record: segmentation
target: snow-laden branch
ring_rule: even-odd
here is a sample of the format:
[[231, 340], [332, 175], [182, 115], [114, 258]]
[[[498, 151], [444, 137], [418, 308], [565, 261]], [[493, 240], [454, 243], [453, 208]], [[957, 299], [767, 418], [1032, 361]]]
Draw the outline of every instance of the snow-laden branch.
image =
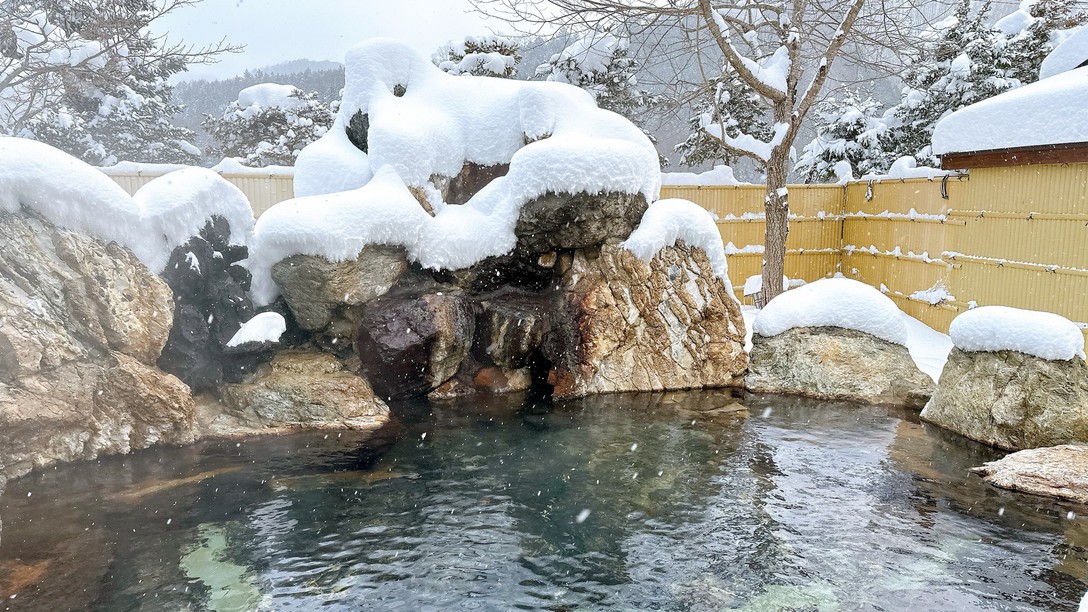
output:
[[709, 135], [721, 141], [723, 145], [732, 150], [737, 154], [753, 158], [763, 164], [768, 163], [775, 147], [782, 145], [790, 127], [789, 123], [776, 123], [773, 127], [772, 137], [769, 141], [765, 141], [748, 134], [741, 132], [734, 136], [729, 135], [726, 130], [726, 126], [712, 120], [710, 114], [705, 114], [700, 117], [700, 127]]
[[710, 0], [699, 0], [699, 7], [712, 37], [723, 53], [729, 65], [735, 69], [740, 77], [749, 84], [761, 95], [773, 101], [785, 100], [787, 96], [785, 89], [776, 87], [766, 82], [752, 70], [753, 60], [743, 57], [732, 44], [727, 34], [728, 26], [723, 18], [712, 5]]

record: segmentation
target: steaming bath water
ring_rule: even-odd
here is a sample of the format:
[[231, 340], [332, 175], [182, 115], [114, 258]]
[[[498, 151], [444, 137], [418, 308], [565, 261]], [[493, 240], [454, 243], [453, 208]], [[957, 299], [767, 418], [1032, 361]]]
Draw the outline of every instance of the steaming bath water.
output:
[[1076, 609], [1088, 581], [1088, 524], [1077, 507], [990, 488], [966, 471], [999, 453], [920, 423], [907, 412], [779, 397], [733, 399], [728, 393], [699, 393], [599, 397], [552, 406], [516, 399], [398, 407], [405, 425], [374, 435], [318, 433], [157, 450], [43, 471], [11, 484], [0, 505], [4, 523], [0, 553], [0, 590], [9, 609], [191, 610], [452, 610], [459, 609], [866, 610]]

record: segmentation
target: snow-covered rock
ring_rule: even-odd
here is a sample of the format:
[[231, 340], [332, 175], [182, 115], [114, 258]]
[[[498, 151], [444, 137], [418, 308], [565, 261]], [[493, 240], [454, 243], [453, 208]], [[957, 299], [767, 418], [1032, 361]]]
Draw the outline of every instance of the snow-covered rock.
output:
[[1083, 359], [1056, 360], [1044, 359], [1016, 351], [978, 352], [953, 348], [940, 377], [937, 391], [921, 413], [920, 418], [975, 440], [1005, 449], [1015, 450], [1075, 442], [1088, 442], [1088, 366]]
[[900, 312], [891, 300], [872, 287], [851, 279], [833, 278], [819, 280], [781, 294], [768, 303], [755, 317], [749, 372], [744, 382], [751, 391], [800, 394], [825, 399], [841, 399], [884, 404], [895, 404], [921, 407], [933, 392], [933, 380], [917, 368], [906, 347], [908, 334]]
[[775, 336], [793, 328], [835, 327], [860, 331], [889, 342], [905, 346], [907, 339], [906, 327], [901, 319], [899, 310], [891, 300], [872, 287], [856, 280], [844, 278], [831, 278], [819, 280], [780, 294], [763, 308], [757, 316], [753, 325], [755, 334], [765, 337]]
[[256, 344], [277, 343], [286, 330], [286, 322], [283, 316], [276, 312], [264, 312], [256, 315], [244, 323], [225, 345], [230, 348], [239, 347], [251, 343]]
[[935, 385], [933, 379], [919, 370], [905, 346], [883, 340], [870, 334], [840, 327], [796, 327], [771, 337], [754, 334], [749, 355], [749, 371], [745, 378], [745, 385], [751, 391], [761, 393], [787, 393], [829, 400], [844, 400], [921, 408], [933, 393]]
[[[346, 84], [337, 122], [326, 136], [302, 151], [296, 164], [296, 193], [306, 197], [273, 206], [258, 222], [253, 246], [254, 298], [260, 303], [271, 301], [276, 291], [267, 274], [274, 262], [295, 254], [321, 255], [332, 261], [352, 259], [369, 243], [405, 247], [410, 260], [430, 269], [456, 270], [511, 251], [518, 241], [514, 231], [524, 206], [549, 194], [628, 194], [641, 196], [642, 206], [655, 199], [661, 182], [656, 151], [642, 131], [621, 116], [598, 109], [588, 94], [570, 85], [447, 75], [403, 44], [388, 40], [371, 40], [358, 45], [348, 53]], [[509, 163], [507, 175], [495, 178], [460, 206], [447, 206], [437, 185], [460, 174], [467, 163], [487, 167]], [[410, 190], [426, 193], [433, 217], [425, 213]]]
[[1003, 306], [984, 306], [966, 311], [955, 318], [949, 327], [949, 334], [954, 345], [964, 351], [984, 352], [1017, 351], [1043, 359], [1058, 360], [1085, 359], [1084, 337], [1077, 325], [1063, 317], [1052, 313], [1019, 309]]

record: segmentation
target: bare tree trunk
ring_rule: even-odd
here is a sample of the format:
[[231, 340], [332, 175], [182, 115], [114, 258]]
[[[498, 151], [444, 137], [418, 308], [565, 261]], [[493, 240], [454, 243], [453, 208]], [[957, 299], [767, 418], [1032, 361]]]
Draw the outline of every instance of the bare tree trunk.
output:
[[783, 147], [776, 147], [766, 167], [767, 187], [765, 203], [765, 250], [763, 259], [761, 301], [765, 304], [782, 292], [782, 279], [784, 275], [784, 263], [789, 225], [788, 217], [789, 213], [788, 194], [786, 190], [786, 183], [788, 163], [788, 150]]

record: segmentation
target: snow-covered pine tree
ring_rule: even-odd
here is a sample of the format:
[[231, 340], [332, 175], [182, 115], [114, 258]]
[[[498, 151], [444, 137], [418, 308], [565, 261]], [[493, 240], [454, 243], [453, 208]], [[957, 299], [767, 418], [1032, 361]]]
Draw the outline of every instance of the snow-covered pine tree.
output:
[[707, 81], [693, 107], [694, 112], [689, 121], [689, 134], [686, 140], [676, 146], [675, 150], [681, 153], [680, 163], [689, 166], [697, 166], [709, 161], [727, 165], [735, 163], [740, 157], [737, 151], [726, 146], [721, 135], [711, 135], [705, 128], [710, 125], [716, 125], [725, 130], [727, 136], [735, 138], [743, 133], [752, 135], [760, 139], [769, 139], [773, 132], [768, 120], [769, 110], [764, 99], [732, 71], [728, 70], [720, 77]]
[[244, 165], [258, 167], [273, 165], [292, 165], [301, 149], [324, 135], [333, 123], [334, 115], [330, 108], [320, 102], [317, 92], [304, 92], [293, 86], [273, 83], [264, 83], [245, 88], [238, 95], [238, 100], [231, 103], [219, 118], [207, 116], [203, 125], [218, 143], [212, 150], [218, 155], [237, 158]]
[[200, 153], [188, 142], [192, 132], [172, 125], [170, 119], [179, 108], [170, 102], [169, 77], [184, 70], [188, 64], [204, 62], [233, 47], [218, 45], [202, 49], [167, 43], [148, 29], [157, 18], [196, 0], [173, 0], [164, 4], [153, 0], [18, 0], [5, 3], [0, 16], [0, 133], [40, 139], [94, 164], [110, 164], [123, 159], [152, 162], [196, 162]]
[[1006, 52], [1007, 40], [999, 29], [987, 24], [991, 5], [989, 1], [978, 4], [972, 0], [961, 0], [953, 15], [932, 27], [932, 41], [924, 46], [919, 57], [908, 67], [901, 101], [890, 115], [888, 128], [880, 138], [881, 147], [887, 154], [887, 161], [908, 155], [915, 157], [919, 165], [937, 165], [937, 159], [931, 152], [931, 138], [936, 121], [951, 112], [1019, 86], [1015, 68]]
[[641, 111], [652, 103], [650, 95], [639, 86], [636, 76], [638, 69], [638, 62], [628, 55], [628, 44], [626, 40], [609, 34], [593, 33], [577, 40], [561, 52], [552, 56], [549, 61], [538, 66], [536, 75], [546, 75], [547, 80], [572, 84], [589, 92], [595, 99], [599, 107], [621, 114], [641, 126]]
[[1011, 67], [1010, 74], [1024, 84], [1038, 80], [1039, 70], [1043, 60], [1070, 32], [1088, 22], [1088, 13], [1078, 7], [1082, 4], [1076, 0], [1023, 0], [1016, 11], [999, 20], [995, 25], [1008, 37], [1006, 53]]
[[839, 98], [829, 98], [817, 104], [814, 108], [817, 135], [803, 150], [795, 169], [807, 183], [836, 181], [836, 167], [845, 161], [849, 164], [853, 176], [857, 177], [870, 172], [885, 170], [889, 164], [879, 142], [881, 134], [886, 130], [880, 103], [868, 96], [864, 97], [854, 91], [848, 91]]
[[452, 75], [466, 75], [514, 78], [521, 58], [519, 54], [519, 43], [512, 39], [491, 34], [476, 36], [466, 36], [462, 41], [450, 41], [435, 53], [431, 60], [441, 69]]

